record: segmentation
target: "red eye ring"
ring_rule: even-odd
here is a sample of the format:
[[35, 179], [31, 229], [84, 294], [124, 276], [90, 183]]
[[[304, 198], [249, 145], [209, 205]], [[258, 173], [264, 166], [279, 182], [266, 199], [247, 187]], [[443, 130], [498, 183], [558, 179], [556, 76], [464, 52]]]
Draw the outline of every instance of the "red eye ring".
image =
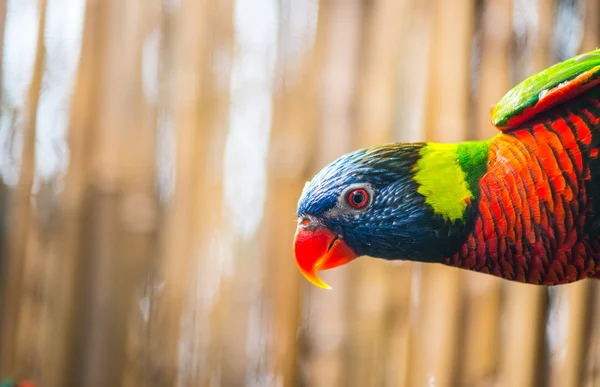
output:
[[347, 196], [347, 203], [352, 207], [356, 209], [361, 209], [365, 207], [369, 202], [369, 193], [365, 189], [359, 188], [361, 189], [356, 189], [349, 192]]

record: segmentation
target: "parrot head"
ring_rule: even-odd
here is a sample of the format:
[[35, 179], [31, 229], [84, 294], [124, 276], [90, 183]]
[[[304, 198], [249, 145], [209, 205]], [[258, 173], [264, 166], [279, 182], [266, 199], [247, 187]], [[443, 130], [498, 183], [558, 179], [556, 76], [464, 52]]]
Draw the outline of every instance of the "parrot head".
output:
[[424, 144], [388, 144], [359, 150], [341, 157], [322, 169], [305, 187], [300, 198], [297, 211], [298, 223], [294, 243], [294, 252], [297, 265], [307, 280], [320, 287], [330, 289], [318, 276], [316, 272], [340, 266], [364, 255], [387, 259], [406, 259], [432, 262], [442, 258], [436, 245], [437, 229], [435, 218], [426, 204], [424, 198], [418, 191], [418, 185], [413, 179], [415, 165], [419, 158], [419, 152]]

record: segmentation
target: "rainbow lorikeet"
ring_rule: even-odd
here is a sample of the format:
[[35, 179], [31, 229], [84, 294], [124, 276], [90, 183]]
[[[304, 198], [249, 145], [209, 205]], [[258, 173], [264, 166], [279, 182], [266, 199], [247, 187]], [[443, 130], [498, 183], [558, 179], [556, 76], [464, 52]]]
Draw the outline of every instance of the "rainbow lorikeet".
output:
[[452, 144], [430, 143], [393, 143], [359, 150], [343, 156], [324, 168], [305, 186], [298, 204], [298, 224], [294, 244], [296, 262], [303, 275], [315, 285], [328, 288], [315, 272], [340, 266], [362, 255], [392, 260], [400, 259], [439, 263], [490, 274], [510, 280], [543, 285], [563, 284], [593, 276], [600, 271], [600, 102], [600, 49], [555, 65], [527, 79], [508, 92], [492, 110], [492, 122], [501, 132], [489, 140]]
[[26, 380], [18, 382], [12, 379], [4, 379], [0, 381], [0, 387], [35, 387], [34, 383]]

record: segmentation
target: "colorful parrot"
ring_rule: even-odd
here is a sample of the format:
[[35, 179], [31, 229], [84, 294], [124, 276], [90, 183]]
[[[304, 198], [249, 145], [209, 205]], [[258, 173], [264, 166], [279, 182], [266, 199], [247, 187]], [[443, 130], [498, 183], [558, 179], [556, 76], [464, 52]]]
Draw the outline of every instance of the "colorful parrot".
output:
[[294, 242], [294, 254], [301, 273], [312, 283], [323, 288], [330, 288], [317, 275], [317, 271], [337, 267], [363, 255], [391, 260], [399, 259], [443, 264], [494, 275], [505, 279], [534, 284], [549, 285], [564, 284], [600, 274], [600, 85], [600, 49], [555, 65], [527, 79], [508, 92], [492, 110], [492, 122], [501, 132], [489, 140], [457, 143], [394, 143], [361, 149], [341, 157], [321, 170], [304, 188], [297, 208], [298, 224]]
[[0, 387], [35, 387], [34, 383], [26, 380], [18, 382], [12, 379], [5, 379], [0, 381]]

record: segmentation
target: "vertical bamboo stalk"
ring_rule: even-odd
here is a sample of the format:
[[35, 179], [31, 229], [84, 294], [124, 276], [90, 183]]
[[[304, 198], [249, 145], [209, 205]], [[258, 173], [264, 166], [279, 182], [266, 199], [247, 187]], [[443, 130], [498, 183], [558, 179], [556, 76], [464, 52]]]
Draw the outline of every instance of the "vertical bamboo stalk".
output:
[[[474, 13], [474, 1], [466, 0], [452, 3], [440, 0], [435, 3], [434, 28], [432, 38], [432, 48], [429, 66], [429, 77], [427, 121], [426, 129], [429, 141], [453, 142], [464, 140], [468, 133], [469, 67], [472, 28]], [[462, 295], [461, 274], [459, 270], [432, 265], [423, 265], [423, 272], [420, 281], [418, 300], [419, 304], [414, 317], [413, 336], [411, 340], [411, 363], [408, 385], [425, 385], [433, 383], [438, 386], [450, 386], [455, 384], [459, 375], [453, 361], [460, 353], [462, 308], [461, 299]]]
[[[280, 53], [279, 63], [282, 73], [275, 100], [269, 159], [269, 177], [266, 201], [270, 205], [266, 208], [264, 228], [272, 230], [264, 235], [269, 241], [267, 245], [268, 264], [265, 270], [266, 274], [267, 300], [272, 300], [272, 339], [270, 358], [274, 378], [286, 386], [295, 386], [298, 379], [299, 345], [297, 334], [302, 312], [302, 296], [305, 284], [295, 264], [289, 242], [295, 231], [293, 210], [296, 206], [304, 184], [310, 177], [308, 171], [312, 155], [311, 148], [316, 138], [317, 110], [317, 76], [320, 70], [319, 61], [321, 42], [311, 44], [310, 36], [318, 32], [311, 27], [313, 20], [309, 20], [303, 30], [294, 34], [292, 29], [280, 31], [281, 46], [299, 50], [299, 55], [289, 58]], [[280, 16], [281, 21], [280, 28], [286, 28], [302, 18], [318, 18], [317, 14], [307, 16], [307, 8], [317, 7], [319, 2], [288, 0], [281, 3]], [[299, 2], [304, 11], [298, 15], [294, 13]]]
[[591, 317], [590, 328], [587, 333], [587, 338], [588, 352], [586, 353], [584, 374], [583, 376], [581, 386], [592, 387], [599, 385], [600, 381], [600, 372], [598, 359], [600, 359], [600, 330], [598, 327], [598, 321], [600, 321], [600, 309], [597, 305], [597, 301], [600, 294], [599, 284], [597, 279], [590, 279], [591, 293], [589, 307], [592, 315]]
[[590, 279], [591, 292], [588, 306], [591, 314], [591, 319], [588, 331], [586, 337], [588, 349], [585, 360], [585, 367], [581, 385], [588, 387], [594, 387], [600, 384], [600, 368], [598, 359], [600, 359], [600, 331], [598, 323], [600, 320], [600, 309], [597, 305], [597, 301], [600, 296], [600, 288], [599, 284], [600, 280], [596, 279]]
[[[178, 365], [177, 386], [191, 386], [227, 385], [232, 371], [224, 360], [227, 356], [228, 344], [234, 332], [229, 328], [239, 321], [230, 322], [229, 308], [241, 308], [240, 304], [233, 303], [228, 291], [230, 248], [232, 239], [223, 218], [225, 144], [228, 131], [230, 109], [233, 102], [230, 98], [234, 34], [234, 2], [226, 0], [204, 4], [204, 13], [211, 16], [206, 31], [205, 54], [199, 74], [201, 80], [197, 124], [204, 129], [197, 139], [198, 165], [195, 171], [197, 178], [192, 195], [197, 201], [192, 227], [193, 232], [192, 239], [193, 259], [190, 263], [189, 291], [186, 297], [181, 320], [178, 349]], [[236, 343], [236, 357], [244, 357], [246, 347], [246, 339]], [[253, 265], [256, 259], [243, 259], [244, 263]], [[148, 386], [153, 386], [152, 380], [148, 378]], [[237, 282], [237, 273], [233, 283]]]
[[434, 27], [431, 56], [429, 66], [429, 91], [428, 96], [430, 103], [427, 117], [426, 132], [429, 137], [441, 142], [454, 142], [464, 140], [468, 130], [468, 122], [466, 118], [469, 112], [469, 68], [471, 52], [471, 38], [473, 30], [474, 10], [474, 2], [470, 0], [463, 0], [453, 3], [437, 0], [435, 10]]
[[136, 95], [134, 90], [135, 74], [131, 74], [131, 68], [137, 61], [139, 54], [134, 47], [129, 47], [133, 52], [121, 59], [122, 68], [116, 69], [115, 59], [123, 55], [138, 23], [127, 24], [132, 30], [124, 29], [125, 9], [118, 9], [115, 2], [109, 0], [106, 5], [107, 17], [103, 32], [107, 34], [106, 50], [98, 76], [103, 80], [98, 101], [98, 108], [101, 113], [98, 117], [98, 131], [91, 149], [90, 193], [89, 232], [83, 251], [86, 261], [83, 277], [87, 281], [77, 290], [85, 294], [85, 300], [81, 310], [85, 318], [83, 346], [80, 353], [81, 365], [78, 383], [83, 386], [117, 385], [121, 382], [125, 340], [124, 319], [128, 294], [121, 294], [120, 288], [128, 279], [128, 268], [119, 265], [121, 229], [118, 219], [118, 208], [121, 178], [118, 153], [123, 125], [121, 108], [132, 107], [122, 96], [132, 93], [134, 101]]
[[[212, 42], [216, 2], [187, 0], [168, 6], [164, 5], [165, 27], [165, 45], [172, 44], [172, 51], [168, 49], [169, 55], [164, 58], [165, 106], [164, 118], [172, 127], [175, 142], [174, 189], [163, 213], [163, 227], [159, 236], [159, 257], [149, 283], [149, 306], [147, 370], [142, 386], [198, 385], [193, 380], [201, 375], [194, 374], [194, 369], [182, 369], [190, 364], [180, 353], [182, 340], [191, 340], [182, 330], [186, 302], [193, 293], [198, 262], [194, 259], [198, 253], [196, 239], [201, 233], [199, 226], [208, 219], [200, 203], [208, 192], [210, 197], [219, 194], [211, 191], [206, 191], [208, 166], [206, 156], [211, 154], [210, 134], [214, 117], [215, 101], [211, 86]], [[209, 359], [211, 365], [215, 360]]]
[[554, 342], [556, 346], [550, 354], [550, 375], [548, 379], [551, 386], [581, 386], [583, 381], [585, 366], [585, 356], [588, 348], [590, 321], [590, 281], [582, 281], [555, 290], [555, 296], [552, 301], [559, 304], [554, 306], [556, 313], [550, 315], [554, 322], [551, 326], [555, 327], [547, 334], [555, 337], [549, 337], [550, 342]]
[[[261, 280], [265, 269], [263, 235], [268, 239], [268, 233], [264, 234], [264, 213], [269, 204], [264, 202], [266, 190], [268, 145], [272, 128], [273, 86], [277, 72], [276, 59], [280, 49], [279, 34], [280, 16], [277, 2], [273, 0], [236, 0], [233, 4], [235, 47], [231, 68], [229, 122], [223, 158], [223, 232], [229, 243], [229, 263], [232, 275], [224, 277], [221, 292], [224, 311], [222, 343], [223, 347], [221, 366], [224, 370], [221, 381], [225, 385], [242, 385], [250, 380], [264, 383], [272, 377], [267, 363], [269, 347], [271, 303], [266, 302], [264, 285]], [[252, 16], [255, 9], [260, 9], [260, 20]], [[253, 187], [240, 191], [240, 187]]]
[[82, 366], [80, 383], [84, 386], [121, 385], [124, 377], [127, 345], [127, 328], [136, 292], [143, 275], [144, 262], [153, 250], [151, 237], [154, 226], [155, 203], [154, 194], [154, 166], [153, 161], [155, 128], [150, 109], [144, 100], [141, 75], [143, 43], [146, 37], [151, 2], [141, 3], [110, 1], [108, 7], [106, 56], [100, 73], [104, 83], [99, 98], [99, 107], [103, 113], [98, 120], [98, 134], [92, 150], [91, 193], [92, 208], [90, 214], [93, 221], [85, 250], [87, 256], [88, 282], [81, 290], [86, 293], [88, 303], [83, 310], [88, 320], [85, 329], [85, 347], [81, 354]]
[[[398, 66], [401, 32], [403, 28], [402, 12], [406, 6], [405, 1], [387, 0], [377, 0], [365, 9], [365, 26], [361, 48], [361, 66], [357, 76], [358, 87], [356, 100], [357, 138], [352, 148], [360, 148], [393, 141], [395, 98], [397, 92], [395, 81]], [[409, 293], [410, 283], [396, 284], [396, 278], [391, 276], [392, 264], [381, 260], [361, 259], [352, 264], [350, 278], [353, 286], [349, 290], [349, 313], [348, 360], [348, 385], [356, 386], [381, 385], [385, 383], [386, 375], [386, 354], [389, 333], [387, 321], [390, 293], [388, 289], [393, 283], [398, 293], [401, 287]]]
[[53, 321], [51, 330], [54, 334], [47, 338], [46, 348], [53, 354], [46, 358], [45, 367], [49, 372], [43, 385], [51, 387], [80, 386], [82, 361], [81, 357], [84, 334], [83, 326], [85, 322], [83, 310], [86, 295], [81, 289], [88, 279], [84, 275], [87, 262], [81, 256], [89, 225], [87, 204], [89, 200], [88, 191], [90, 156], [97, 129], [99, 91], [102, 84], [100, 76], [106, 38], [104, 31], [107, 8], [107, 2], [89, 1], [86, 5], [82, 45], [76, 83], [73, 95], [69, 126], [68, 141], [70, 152], [70, 164], [64, 182], [64, 187], [60, 200], [60, 210], [57, 239], [53, 256], [58, 257], [48, 276], [54, 279], [54, 296], [56, 302], [51, 312]]
[[352, 143], [350, 134], [353, 124], [350, 112], [356, 88], [355, 79], [358, 69], [358, 54], [360, 49], [364, 7], [361, 2], [357, 0], [345, 1], [335, 0], [321, 4], [321, 13], [319, 23], [323, 30], [324, 47], [323, 66], [320, 89], [322, 110], [329, 114], [322, 114], [322, 121], [318, 125], [324, 128], [320, 133], [322, 137], [317, 140], [317, 154], [316, 163], [318, 169], [352, 148]]
[[502, 340], [501, 355], [499, 367], [499, 385], [532, 386], [543, 385], [542, 378], [546, 359], [544, 353], [544, 326], [547, 308], [546, 295], [547, 289], [543, 287], [535, 287], [518, 284], [505, 284], [506, 290], [504, 314], [505, 318], [502, 329], [502, 336], [506, 338]]
[[[544, 69], [556, 61], [555, 55], [553, 51], [555, 46], [553, 43], [554, 38], [553, 29], [556, 28], [556, 10], [558, 0], [537, 0], [536, 4], [537, 20], [537, 30], [531, 25], [531, 34], [536, 37], [534, 41], [536, 43], [531, 46], [533, 57], [528, 59], [526, 54], [520, 56], [529, 64], [523, 68], [531, 73], [523, 74], [526, 77], [533, 73]], [[519, 56], [517, 52], [516, 58]]]
[[509, 88], [510, 82], [509, 62], [512, 38], [512, 0], [488, 0], [483, 2], [480, 22], [479, 41], [480, 50], [478, 59], [479, 65], [477, 71], [477, 94], [475, 98], [474, 109], [476, 128], [475, 139], [487, 139], [499, 132], [490, 124], [490, 106], [495, 105]]
[[[8, 256], [7, 238], [8, 222], [9, 207], [8, 190], [3, 181], [2, 177], [0, 177], [0, 279], [4, 279], [7, 271], [10, 260]], [[2, 103], [4, 90], [4, 83], [3, 74], [4, 48], [4, 41], [7, 11], [7, 0], [0, 0], [0, 107]], [[0, 286], [0, 309], [4, 311], [4, 293], [6, 290], [5, 286]], [[0, 318], [0, 330], [3, 324]], [[0, 363], [2, 363], [2, 356], [0, 352]]]
[[433, 23], [435, 3], [416, 0], [407, 0], [404, 16], [406, 21], [401, 34], [402, 57], [397, 69], [397, 74], [395, 114], [396, 137], [401, 141], [408, 142], [424, 141], [426, 136], [425, 131], [426, 112], [428, 105], [428, 92], [430, 81], [428, 77], [429, 72], [428, 65], [432, 50], [431, 37], [433, 33]]
[[9, 246], [9, 255], [8, 268], [3, 279], [5, 286], [3, 305], [4, 314], [2, 324], [2, 343], [0, 357], [1, 361], [0, 374], [13, 374], [19, 370], [16, 357], [16, 343], [19, 333], [19, 322], [23, 292], [23, 279], [31, 214], [31, 190], [33, 185], [35, 162], [35, 145], [37, 118], [37, 110], [40, 97], [45, 57], [44, 39], [47, 4], [46, 0], [39, 0], [39, 20], [33, 77], [29, 88], [24, 116], [22, 157], [19, 180], [15, 194], [8, 242]]
[[465, 273], [466, 291], [468, 297], [467, 302], [464, 332], [465, 337], [464, 356], [461, 366], [463, 370], [460, 385], [477, 385], [488, 382], [493, 379], [498, 370], [498, 366], [500, 355], [500, 328], [502, 316], [500, 312], [501, 306], [501, 279], [485, 276], [478, 273]]
[[[8, 0], [0, 0], [0, 74], [3, 74], [4, 51], [5, 31], [7, 12], [7, 4]], [[2, 96], [2, 92], [4, 88], [4, 81], [0, 75], [0, 102], [1, 104], [3, 99]]]
[[158, 110], [160, 81], [158, 66], [161, 38], [160, 30], [161, 10], [159, 1], [148, 1], [140, 4], [131, 5], [124, 10], [125, 18], [132, 21], [139, 17], [139, 25], [132, 24], [131, 38], [127, 42], [126, 50], [135, 53], [130, 64], [129, 84], [123, 85], [130, 88], [128, 106], [131, 113], [120, 117], [123, 130], [122, 142], [119, 148], [119, 168], [122, 174], [120, 199], [118, 205], [121, 215], [118, 220], [122, 229], [120, 259], [130, 263], [123, 263], [124, 278], [131, 283], [121, 287], [119, 291], [125, 300], [124, 307], [126, 335], [125, 360], [123, 367], [122, 386], [138, 387], [146, 385], [148, 371], [147, 362], [149, 347], [147, 339], [149, 316], [144, 292], [152, 266], [156, 262], [159, 230], [159, 213], [156, 185], [156, 159]]
[[[317, 170], [352, 149], [351, 132], [353, 126], [351, 110], [356, 88], [355, 80], [357, 71], [364, 10], [362, 1], [351, 1], [338, 0], [327, 2], [322, 2], [319, 11], [319, 26], [317, 38], [323, 44], [322, 71], [320, 77], [319, 100], [322, 119], [318, 123], [319, 135], [314, 146], [316, 155], [315, 166]], [[349, 317], [345, 308], [346, 300], [348, 267], [344, 267], [322, 275], [334, 289], [328, 292], [313, 287], [309, 287], [305, 312], [308, 319], [305, 329], [308, 348], [308, 365], [304, 377], [307, 385], [316, 386], [346, 386], [350, 381], [345, 377], [348, 373], [344, 349], [346, 341]]]
[[583, 25], [583, 36], [579, 52], [585, 52], [593, 50], [597, 48], [600, 37], [600, 27], [599, 23], [600, 13], [600, 5], [597, 1], [591, 0], [585, 0], [582, 4], [582, 14], [581, 14]]
[[357, 132], [356, 147], [364, 147], [392, 140], [395, 114], [395, 101], [398, 91], [396, 87], [397, 69], [402, 58], [401, 53], [401, 33], [406, 29], [405, 25], [407, 21], [403, 14], [408, 10], [408, 0], [377, 0], [372, 2], [366, 10], [364, 37], [361, 47], [361, 68], [358, 74], [357, 105]]
[[414, 284], [413, 274], [414, 274], [413, 266], [407, 263], [403, 263], [392, 268], [388, 276], [388, 299], [389, 305], [385, 317], [385, 326], [384, 331], [387, 336], [384, 346], [385, 369], [383, 371], [384, 380], [382, 385], [389, 386], [407, 386], [410, 362], [410, 327], [411, 294]]
[[[275, 115], [270, 161], [271, 175], [267, 202], [271, 204], [267, 210], [265, 223], [272, 231], [268, 237], [272, 242], [268, 244], [269, 267], [267, 268], [268, 288], [268, 297], [273, 299], [273, 325], [272, 361], [275, 375], [283, 381], [283, 385], [294, 385], [297, 378], [297, 329], [301, 314], [301, 278], [294, 263], [289, 243], [290, 236], [294, 234], [294, 224], [281, 215], [288, 214], [295, 207], [304, 183], [309, 177], [305, 174], [307, 162], [307, 151], [310, 133], [307, 129], [314, 125], [310, 121], [315, 119], [314, 108], [310, 106], [314, 99], [310, 92], [311, 83], [309, 79], [310, 75], [304, 75], [301, 87], [286, 91], [279, 102], [281, 107], [276, 109], [282, 113]], [[278, 125], [279, 121], [289, 123]]]
[[[8, 222], [7, 220], [9, 211], [8, 206], [9, 202], [8, 197], [9, 191], [1, 176], [0, 179], [0, 278], [4, 278], [7, 268], [7, 257], [6, 236], [8, 228]], [[0, 308], [3, 308], [4, 287], [0, 287]], [[0, 328], [2, 325], [0, 322]]]
[[[396, 71], [394, 118], [395, 133], [394, 137], [403, 142], [423, 141], [425, 137], [425, 115], [427, 110], [429, 81], [428, 76], [428, 65], [431, 52], [431, 36], [433, 32], [434, 4], [415, 0], [407, 0], [404, 5], [403, 18], [398, 21], [402, 29], [400, 33], [400, 59]], [[413, 290], [419, 288], [421, 263], [403, 262], [390, 267], [387, 281], [388, 287], [389, 311], [387, 322], [389, 326], [389, 339], [387, 343], [388, 360], [386, 370], [386, 386], [407, 386], [413, 364], [412, 355], [416, 349], [411, 352], [412, 325], [415, 319], [411, 315], [411, 310], [418, 301], [418, 291], [413, 294]]]

